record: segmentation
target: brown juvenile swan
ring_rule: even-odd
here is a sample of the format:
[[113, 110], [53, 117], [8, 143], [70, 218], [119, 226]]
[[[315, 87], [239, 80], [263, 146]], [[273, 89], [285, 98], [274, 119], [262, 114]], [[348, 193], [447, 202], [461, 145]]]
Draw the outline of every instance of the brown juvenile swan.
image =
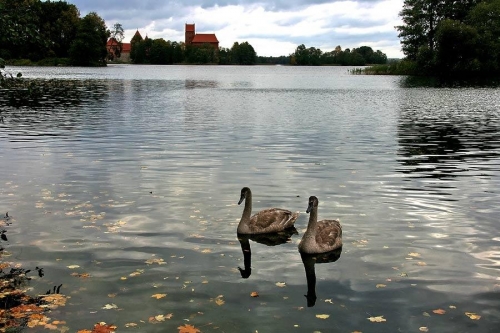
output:
[[307, 229], [302, 238], [298, 246], [299, 252], [310, 254], [325, 253], [340, 248], [342, 245], [342, 229], [339, 220], [327, 220], [317, 221], [318, 198], [312, 195], [309, 199], [308, 207], [306, 211], [310, 216]]
[[257, 234], [272, 233], [282, 231], [293, 226], [299, 214], [299, 212], [292, 213], [291, 211], [278, 208], [269, 208], [261, 211], [251, 216], [252, 204], [252, 195], [251, 191], [247, 186], [241, 189], [241, 195], [238, 204], [241, 204], [245, 199], [245, 205], [241, 219], [237, 229], [237, 233], [242, 234]]

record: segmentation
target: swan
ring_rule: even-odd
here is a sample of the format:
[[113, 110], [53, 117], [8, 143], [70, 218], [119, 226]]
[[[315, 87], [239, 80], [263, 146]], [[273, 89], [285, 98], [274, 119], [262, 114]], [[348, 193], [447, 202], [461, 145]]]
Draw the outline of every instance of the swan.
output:
[[258, 212], [251, 217], [252, 203], [252, 193], [249, 187], [243, 187], [241, 190], [241, 195], [238, 204], [239, 206], [245, 200], [245, 204], [241, 219], [237, 228], [237, 234], [256, 234], [273, 233], [282, 231], [293, 226], [299, 215], [299, 212], [292, 213], [291, 211], [279, 208], [269, 208]]
[[305, 213], [310, 213], [310, 216], [306, 232], [304, 234], [298, 246], [299, 252], [310, 254], [317, 254], [332, 251], [342, 247], [342, 228], [339, 220], [325, 220], [317, 221], [318, 198], [314, 196], [309, 197], [308, 207]]

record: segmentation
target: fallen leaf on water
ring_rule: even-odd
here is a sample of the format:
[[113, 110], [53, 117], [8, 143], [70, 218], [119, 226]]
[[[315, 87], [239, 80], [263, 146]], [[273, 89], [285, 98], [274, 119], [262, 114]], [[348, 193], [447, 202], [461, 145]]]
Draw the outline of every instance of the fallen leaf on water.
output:
[[419, 330], [423, 332], [428, 332], [429, 329], [426, 327], [420, 327]]
[[384, 284], [378, 284], [377, 283], [376, 288], [383, 288], [387, 286]]
[[125, 326], [125, 327], [129, 328], [127, 327], [134, 327], [139, 326], [135, 323], [126, 323]]
[[224, 304], [226, 302], [221, 298], [224, 296], [219, 296], [215, 299], [215, 303], [220, 306]]
[[167, 264], [163, 259], [159, 258], [152, 258], [145, 261], [145, 263], [149, 265], [153, 264], [157, 263], [156, 264], [160, 265]]
[[420, 257], [420, 254], [416, 252], [412, 252], [408, 254], [408, 256], [413, 257]]
[[452, 305], [450, 305], [449, 308], [452, 309], [456, 309], [456, 306]]
[[433, 313], [441, 315], [445, 314], [447, 312], [443, 309], [435, 309], [437, 310], [433, 310]]
[[322, 319], [326, 319], [329, 318], [330, 315], [326, 314], [318, 314], [317, 313], [316, 318]]
[[424, 262], [421, 261], [416, 264], [419, 266], [424, 266], [428, 265]]
[[372, 317], [366, 318], [372, 322], [385, 322], [386, 320], [387, 319], [383, 318], [383, 316], [375, 316], [377, 317]]
[[285, 287], [286, 285], [286, 283], [284, 282], [278, 282], [277, 281], [276, 286], [281, 287]]
[[430, 314], [427, 312], [423, 312], [423, 315], [427, 317], [430, 317]]
[[180, 326], [178, 327], [179, 331], [178, 333], [200, 333], [201, 331], [193, 326], [188, 324], [183, 325], [185, 326]]
[[476, 314], [476, 313], [469, 312], [465, 312], [465, 315], [469, 317], [470, 319], [474, 320], [478, 320], [482, 317], [481, 316]]
[[71, 276], [73, 276], [81, 278], [89, 278], [90, 276], [90, 274], [88, 273], [79, 273], [73, 272], [75, 273], [71, 273]]
[[328, 303], [333, 304], [333, 303], [332, 299], [325, 299], [325, 303]]
[[259, 293], [255, 291], [254, 291], [250, 293], [250, 296], [253, 297], [259, 297]]
[[158, 299], [160, 299], [166, 297], [167, 294], [155, 294], [150, 297], [152, 297]]
[[106, 305], [101, 308], [103, 309], [107, 309], [105, 310], [111, 309], [115, 309], [119, 307], [116, 304], [112, 303], [110, 304], [106, 304]]
[[78, 265], [71, 265], [67, 266], [69, 269], [75, 269], [81, 267]]
[[213, 251], [210, 249], [204, 249], [200, 252], [205, 253], [210, 253]]

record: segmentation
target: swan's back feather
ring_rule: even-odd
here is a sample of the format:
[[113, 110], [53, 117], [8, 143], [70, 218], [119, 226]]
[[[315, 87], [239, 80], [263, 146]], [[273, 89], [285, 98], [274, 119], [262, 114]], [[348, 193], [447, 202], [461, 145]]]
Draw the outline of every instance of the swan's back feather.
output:
[[279, 208], [269, 208], [258, 212], [251, 217], [247, 224], [248, 227], [251, 233], [267, 233], [281, 231], [288, 228], [293, 226], [299, 214], [298, 211], [294, 213], [288, 210]]

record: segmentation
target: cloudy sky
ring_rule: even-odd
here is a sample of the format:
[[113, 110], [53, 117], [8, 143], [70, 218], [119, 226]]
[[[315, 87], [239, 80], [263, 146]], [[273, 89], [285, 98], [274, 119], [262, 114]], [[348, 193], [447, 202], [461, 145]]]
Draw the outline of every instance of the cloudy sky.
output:
[[278, 56], [292, 54], [298, 45], [303, 44], [307, 47], [316, 47], [325, 52], [333, 50], [338, 44], [344, 49], [366, 45], [383, 52], [390, 58], [402, 57], [399, 40], [394, 26], [401, 24], [398, 14], [403, 7], [403, 0], [358, 0], [352, 1], [330, 0], [277, 0], [273, 1], [253, 0], [175, 0], [171, 1], [151, 0], [67, 0], [68, 3], [75, 4], [80, 11], [82, 17], [92, 11], [97, 12], [110, 28], [116, 23], [120, 23], [125, 30], [125, 41], [129, 41], [138, 28], [143, 37], [158, 38], [174, 41], [184, 41], [184, 23], [195, 23], [197, 33], [215, 33], [222, 47], [231, 47], [234, 42], [243, 42], [248, 41], [260, 56]]

